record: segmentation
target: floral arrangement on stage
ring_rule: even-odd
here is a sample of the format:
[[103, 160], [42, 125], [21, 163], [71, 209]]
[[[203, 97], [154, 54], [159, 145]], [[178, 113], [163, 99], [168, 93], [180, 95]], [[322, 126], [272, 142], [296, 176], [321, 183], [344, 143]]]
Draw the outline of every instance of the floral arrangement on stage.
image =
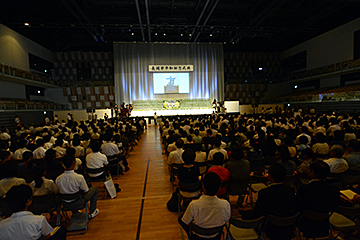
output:
[[172, 109], [179, 109], [180, 107], [180, 101], [178, 100], [168, 100], [170, 101], [164, 100], [163, 102], [163, 106], [164, 108], [169, 110]]
[[132, 102], [133, 106], [133, 111], [150, 111], [171, 110], [179, 110], [200, 109], [212, 109], [212, 100], [210, 99], [183, 99], [175, 100], [179, 102], [179, 104], [177, 108], [167, 108], [163, 105], [165, 101], [169, 102], [172, 100], [159, 99], [156, 99], [152, 100], [136, 100]]

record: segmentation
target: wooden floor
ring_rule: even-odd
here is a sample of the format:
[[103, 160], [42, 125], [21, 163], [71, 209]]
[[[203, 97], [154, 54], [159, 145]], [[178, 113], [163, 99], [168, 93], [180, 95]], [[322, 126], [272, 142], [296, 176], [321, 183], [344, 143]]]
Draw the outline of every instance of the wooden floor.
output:
[[[138, 144], [131, 153], [128, 159], [131, 170], [126, 173], [113, 182], [118, 183], [122, 190], [114, 200], [109, 198], [97, 201], [100, 214], [89, 222], [89, 229], [85, 235], [69, 236], [68, 239], [100, 239], [104, 240], [111, 239], [122, 239], [126, 240], [137, 239], [154, 239], [158, 240], [165, 239], [182, 239], [182, 234], [177, 219], [177, 213], [172, 213], [167, 210], [166, 203], [170, 197], [172, 192], [166, 161], [166, 156], [162, 154], [162, 150], [160, 138], [160, 134], [157, 127], [150, 125], [143, 135]], [[100, 197], [104, 195], [99, 193]]]

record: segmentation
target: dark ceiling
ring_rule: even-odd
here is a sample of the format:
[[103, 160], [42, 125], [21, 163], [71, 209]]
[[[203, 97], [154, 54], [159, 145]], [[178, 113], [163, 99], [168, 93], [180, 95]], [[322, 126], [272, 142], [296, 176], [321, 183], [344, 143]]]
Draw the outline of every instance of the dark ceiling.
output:
[[130, 42], [217, 42], [224, 43], [226, 52], [242, 51], [249, 52], [275, 52], [282, 51], [355, 19], [360, 17], [360, 0], [354, 0], [187, 0], [33, 0], [1, 0], [0, 7], [0, 22], [19, 33], [54, 51], [112, 51], [113, 41]]

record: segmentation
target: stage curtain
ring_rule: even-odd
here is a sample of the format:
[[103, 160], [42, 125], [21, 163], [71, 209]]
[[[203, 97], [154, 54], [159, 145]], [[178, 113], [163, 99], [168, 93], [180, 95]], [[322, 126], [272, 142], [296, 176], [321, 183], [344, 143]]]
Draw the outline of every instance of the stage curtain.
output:
[[216, 99], [222, 102], [224, 95], [224, 65], [223, 44], [187, 43], [114, 43], [114, 61], [115, 99], [117, 104], [126, 103], [131, 103], [135, 100], [144, 100], [155, 99], [153, 88], [152, 74], [148, 70], [148, 65], [174, 65], [180, 64], [193, 65], [194, 71], [189, 73], [190, 79], [190, 92], [186, 98], [195, 99]]

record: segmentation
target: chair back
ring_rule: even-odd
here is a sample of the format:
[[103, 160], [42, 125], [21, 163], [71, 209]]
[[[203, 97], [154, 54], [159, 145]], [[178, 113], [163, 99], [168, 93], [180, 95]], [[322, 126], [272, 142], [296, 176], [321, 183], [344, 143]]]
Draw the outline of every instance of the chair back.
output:
[[335, 213], [336, 212], [345, 216], [345, 217], [352, 218], [353, 218], [360, 215], [360, 208], [359, 206], [353, 207], [348, 207], [340, 206], [340, 205], [335, 209]]
[[170, 171], [173, 176], [177, 176], [179, 169], [183, 167], [184, 163], [172, 163], [170, 167]]
[[77, 192], [72, 194], [60, 194], [60, 193], [57, 195], [60, 200], [70, 201], [73, 200], [77, 200], [81, 198], [82, 197], [84, 197], [84, 191], [81, 190]]
[[307, 219], [314, 221], [321, 222], [329, 219], [330, 215], [330, 213], [329, 212], [319, 213], [321, 212], [316, 212], [308, 210], [306, 210], [300, 218], [299, 221], [304, 218]]
[[272, 215], [270, 215], [267, 217], [265, 225], [268, 223], [270, 223], [277, 226], [283, 227], [290, 226], [295, 224], [300, 214], [299, 211], [298, 213], [290, 217], [280, 217]]
[[108, 159], [109, 164], [117, 162], [119, 162], [118, 156], [116, 155], [112, 155], [114, 156], [107, 156], [107, 161]]
[[197, 181], [199, 182], [191, 183], [187, 183], [179, 182], [179, 187], [181, 191], [188, 192], [195, 192], [200, 190], [202, 186], [202, 185], [201, 181]]
[[191, 236], [192, 232], [196, 233], [197, 235], [208, 236], [209, 236], [221, 233], [223, 232], [224, 225], [218, 227], [208, 228], [203, 228], [196, 225], [192, 223], [190, 225], [190, 238], [191, 240]]
[[105, 168], [103, 167], [99, 168], [86, 168], [86, 172], [92, 174], [96, 174], [105, 172]]
[[265, 217], [264, 216], [260, 216], [262, 217], [256, 219], [250, 220], [246, 220], [240, 219], [233, 217], [231, 217], [230, 221], [230, 225], [233, 225], [238, 228], [250, 229], [255, 228], [259, 228], [264, 221]]

